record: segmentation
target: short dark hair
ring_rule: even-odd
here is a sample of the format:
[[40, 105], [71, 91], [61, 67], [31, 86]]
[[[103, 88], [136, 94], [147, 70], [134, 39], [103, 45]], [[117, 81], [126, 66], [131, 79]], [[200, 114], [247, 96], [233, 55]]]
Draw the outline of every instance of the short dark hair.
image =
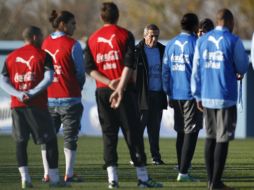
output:
[[50, 18], [49, 16], [49, 20], [51, 23], [53, 28], [57, 29], [60, 23], [61, 22], [68, 23], [69, 21], [70, 20], [76, 17], [70, 12], [65, 10], [61, 11], [59, 14], [55, 11], [57, 10], [53, 10], [51, 13]]
[[194, 32], [194, 31], [197, 27], [199, 23], [199, 21], [197, 15], [193, 13], [189, 13], [185, 14], [182, 18], [181, 23], [181, 27], [182, 29], [187, 31]]
[[118, 20], [119, 16], [119, 12], [118, 8], [116, 4], [112, 2], [104, 2], [103, 4], [102, 2], [101, 13], [101, 17], [105, 23], [115, 24]]
[[217, 22], [219, 20], [229, 21], [233, 21], [234, 19], [232, 12], [228, 9], [224, 8], [222, 9], [221, 9], [217, 12], [216, 17]]
[[200, 30], [201, 28], [204, 33], [209, 32], [209, 31], [214, 29], [214, 24], [212, 20], [208, 18], [203, 19], [201, 22], [200, 20], [199, 26]]
[[38, 36], [43, 34], [42, 33], [42, 32], [40, 28], [35, 26], [29, 26], [27, 27], [23, 30], [22, 35], [23, 39], [27, 41], [31, 41], [34, 35]]

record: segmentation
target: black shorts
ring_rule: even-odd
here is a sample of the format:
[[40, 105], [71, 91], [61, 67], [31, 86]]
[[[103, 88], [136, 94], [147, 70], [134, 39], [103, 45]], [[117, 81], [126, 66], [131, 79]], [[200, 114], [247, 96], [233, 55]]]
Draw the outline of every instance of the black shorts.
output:
[[175, 121], [174, 127], [175, 131], [179, 132], [183, 132], [187, 134], [190, 133], [198, 132], [202, 127], [203, 125], [203, 114], [197, 108], [196, 101], [194, 100], [171, 100], [172, 104], [173, 104], [174, 114], [174, 123]]
[[35, 144], [43, 144], [49, 142], [51, 139], [56, 138], [56, 135], [52, 120], [49, 113], [47, 109], [42, 109], [35, 107], [29, 107], [27, 108], [13, 108], [12, 111], [12, 116], [13, 126], [12, 131], [13, 137], [16, 142], [19, 142], [28, 141], [30, 135], [31, 133]]
[[236, 106], [232, 106], [232, 107], [221, 109], [214, 109], [204, 108], [205, 126], [206, 130], [207, 138], [211, 138], [216, 139], [216, 142], [227, 142], [234, 139], [237, 117], [237, 113]]

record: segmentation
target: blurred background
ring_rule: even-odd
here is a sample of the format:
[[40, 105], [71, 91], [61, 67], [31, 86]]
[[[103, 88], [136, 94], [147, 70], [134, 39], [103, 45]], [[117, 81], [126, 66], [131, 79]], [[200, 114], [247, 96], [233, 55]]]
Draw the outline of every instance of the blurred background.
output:
[[[118, 24], [130, 30], [134, 35], [137, 41], [143, 38], [143, 27], [152, 22], [160, 28], [160, 41], [164, 44], [175, 35], [180, 32], [180, 21], [183, 15], [188, 12], [196, 13], [200, 19], [209, 18], [215, 21], [215, 16], [217, 11], [222, 8], [229, 8], [235, 16], [235, 25], [234, 32], [244, 40], [244, 45], [248, 54], [250, 53], [250, 44], [253, 31], [254, 21], [254, 0], [157, 0], [113, 0], [117, 5], [120, 12], [120, 16]], [[0, 0], [0, 72], [7, 54], [15, 49], [23, 45], [21, 34], [23, 29], [29, 25], [35, 25], [42, 29], [45, 36], [52, 32], [52, 28], [48, 20], [51, 11], [55, 9], [56, 11], [67, 10], [73, 12], [76, 18], [76, 30], [73, 37], [79, 41], [84, 49], [85, 43], [88, 36], [102, 25], [99, 14], [101, 4], [104, 0]], [[254, 77], [254, 72], [250, 65], [248, 73], [243, 81], [243, 105], [240, 105], [238, 111], [238, 120], [236, 134], [238, 138], [254, 137], [254, 130], [253, 126], [254, 120], [252, 107], [254, 109], [254, 89], [253, 85]], [[100, 123], [99, 124], [94, 92], [95, 90], [95, 82], [88, 76], [82, 94], [82, 98], [84, 109], [81, 125], [81, 135], [101, 135]], [[11, 128], [11, 113], [9, 105], [10, 101], [10, 97], [0, 89], [0, 134], [10, 134]], [[173, 110], [169, 108], [163, 112], [163, 116], [160, 133], [162, 137], [175, 137], [173, 115]], [[200, 137], [204, 136], [204, 130], [201, 130]]]
[[[179, 22], [183, 14], [187, 12], [194, 12], [202, 19], [208, 17], [215, 21], [215, 16], [218, 9], [226, 7], [230, 9], [234, 14], [236, 23], [234, 32], [244, 39], [250, 39], [253, 31], [254, 21], [254, 0], [170, 0], [113, 0], [119, 6], [120, 14], [119, 25], [127, 28], [134, 33], [134, 36], [138, 39], [142, 38], [143, 28], [149, 23], [155, 23], [161, 28], [161, 39], [168, 39], [175, 35], [180, 31]], [[48, 21], [48, 17], [53, 9], [58, 10], [69, 10], [75, 14], [77, 22], [77, 29], [74, 37], [80, 39], [91, 34], [94, 31], [102, 24], [99, 17], [99, 11], [102, 0], [0, 0], [0, 40], [21, 40], [21, 32], [24, 27], [32, 24], [41, 27], [45, 35], [52, 31], [51, 26]]]

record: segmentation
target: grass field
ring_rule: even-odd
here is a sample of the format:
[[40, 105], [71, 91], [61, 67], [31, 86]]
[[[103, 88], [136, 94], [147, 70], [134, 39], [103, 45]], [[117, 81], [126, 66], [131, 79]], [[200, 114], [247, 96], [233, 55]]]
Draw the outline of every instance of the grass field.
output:
[[[162, 159], [168, 164], [161, 166], [154, 166], [150, 164], [151, 158], [148, 149], [148, 142], [145, 138], [145, 143], [148, 160], [148, 170], [152, 178], [163, 183], [164, 187], [161, 189], [174, 190], [203, 190], [207, 189], [206, 182], [206, 174], [204, 164], [203, 150], [204, 148], [204, 140], [200, 139], [198, 142], [194, 158], [192, 164], [192, 168], [191, 173], [194, 177], [199, 178], [202, 182], [194, 183], [177, 183], [175, 180], [177, 175], [177, 171], [173, 169], [176, 163], [175, 144], [175, 139], [160, 139]], [[107, 176], [106, 171], [102, 169], [103, 162], [102, 155], [102, 139], [99, 137], [90, 137], [82, 136], [79, 140], [79, 145], [75, 172], [85, 179], [85, 183], [74, 184], [68, 189], [75, 190], [98, 190], [107, 189]], [[230, 144], [228, 160], [224, 174], [224, 181], [229, 185], [235, 187], [240, 190], [254, 190], [254, 139], [248, 139], [246, 140], [235, 140]], [[13, 141], [10, 136], [0, 136], [0, 190], [13, 190], [20, 189], [20, 179], [18, 170], [16, 165], [15, 152], [15, 147]], [[128, 164], [130, 159], [126, 145], [123, 139], [120, 139], [118, 148], [119, 158], [119, 177], [120, 189], [127, 189], [125, 190], [137, 189], [136, 184], [136, 178], [135, 169]], [[34, 189], [48, 189], [48, 185], [40, 183], [43, 173], [41, 161], [40, 147], [35, 145], [30, 141], [28, 150], [29, 158], [29, 166], [34, 186]], [[63, 139], [60, 136], [59, 140], [60, 160], [60, 172], [62, 177], [64, 174], [64, 159], [62, 147], [63, 143]]]

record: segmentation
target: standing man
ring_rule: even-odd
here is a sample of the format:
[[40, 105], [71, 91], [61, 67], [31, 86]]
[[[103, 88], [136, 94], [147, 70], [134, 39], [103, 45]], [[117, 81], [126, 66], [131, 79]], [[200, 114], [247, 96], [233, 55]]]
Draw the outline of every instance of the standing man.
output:
[[32, 187], [31, 178], [29, 174], [28, 167], [27, 147], [30, 134], [32, 135], [35, 144], [45, 144], [46, 156], [49, 166], [49, 170], [50, 186], [61, 186], [59, 182], [58, 167], [58, 151], [56, 135], [50, 115], [48, 111], [47, 102], [47, 94], [46, 89], [51, 83], [53, 79], [53, 69], [52, 60], [50, 56], [40, 48], [43, 38], [41, 30], [33, 25], [24, 29], [23, 33], [23, 37], [25, 41], [25, 45], [9, 54], [5, 62], [1, 75], [0, 82], [1, 86], [11, 97], [11, 104], [13, 128], [13, 137], [16, 143], [16, 155], [18, 164], [18, 168], [21, 176], [22, 189], [30, 188]]
[[192, 63], [197, 36], [195, 34], [198, 28], [198, 17], [192, 13], [187, 13], [182, 17], [181, 24], [182, 32], [174, 38], [168, 42], [165, 51], [164, 56], [162, 73], [163, 77], [163, 89], [168, 94], [169, 100], [169, 104], [174, 110], [174, 119], [175, 123], [174, 128], [177, 132], [176, 147], [179, 171], [177, 181], [181, 182], [190, 181], [198, 181], [189, 175], [188, 174], [188, 169], [194, 154], [199, 131], [202, 127], [202, 114], [198, 111], [195, 100], [191, 93], [190, 83], [193, 63]]
[[86, 69], [88, 74], [96, 80], [96, 98], [100, 123], [102, 128], [104, 147], [104, 160], [108, 175], [109, 188], [118, 188], [118, 179], [117, 168], [118, 162], [117, 147], [119, 127], [122, 128], [132, 160], [136, 169], [139, 187], [161, 187], [162, 185], [149, 178], [145, 165], [146, 161], [146, 157], [144, 150], [143, 140], [140, 128], [134, 81], [130, 80], [134, 66], [134, 38], [131, 32], [117, 25], [119, 14], [118, 8], [113, 2], [103, 2], [101, 9], [101, 18], [105, 25], [99, 29], [90, 36], [88, 40], [87, 47], [85, 51]]
[[158, 27], [153, 24], [149, 24], [144, 29], [144, 39], [139, 42], [135, 49], [135, 58], [137, 68], [135, 73], [136, 82], [136, 86], [138, 94], [138, 102], [142, 132], [143, 134], [146, 126], [149, 139], [150, 146], [150, 150], [152, 157], [152, 164], [157, 165], [165, 164], [161, 158], [159, 146], [159, 140], [160, 126], [162, 117], [163, 109], [167, 109], [167, 98], [162, 88], [162, 62], [165, 46], [158, 42], [158, 39], [160, 31]]
[[232, 33], [234, 25], [234, 21], [233, 14], [227, 9], [222, 9], [217, 12], [216, 19], [217, 24], [216, 28], [200, 38], [197, 43], [194, 58], [194, 66], [192, 76], [192, 92], [196, 99], [198, 108], [204, 111], [207, 137], [206, 136], [205, 151], [205, 160], [208, 178], [208, 186], [209, 190], [233, 190], [234, 188], [227, 187], [221, 180], [228, 152], [229, 141], [233, 139], [236, 125], [237, 114], [237, 110], [236, 106], [238, 93], [237, 92], [237, 80], [241, 79], [243, 75], [247, 72], [248, 66], [248, 58], [240, 38]]
[[[58, 132], [62, 124], [63, 129], [64, 141], [64, 152], [66, 165], [64, 181], [66, 182], [83, 182], [82, 178], [74, 174], [74, 168], [76, 157], [78, 135], [81, 126], [80, 122], [82, 116], [83, 108], [81, 100], [81, 92], [85, 79], [85, 72], [84, 67], [83, 52], [79, 43], [76, 39], [71, 38], [76, 28], [76, 23], [74, 15], [68, 11], [62, 11], [58, 13], [54, 10], [53, 10], [50, 16], [49, 21], [51, 22], [52, 26], [55, 31], [46, 38], [43, 43], [42, 48], [51, 55], [54, 61], [53, 63], [55, 71], [53, 83], [48, 87], [48, 94], [49, 110], [55, 126], [56, 132]], [[42, 154], [44, 169], [44, 176], [43, 181], [47, 183], [48, 177], [47, 162], [45, 158], [45, 151], [42, 149]]]

